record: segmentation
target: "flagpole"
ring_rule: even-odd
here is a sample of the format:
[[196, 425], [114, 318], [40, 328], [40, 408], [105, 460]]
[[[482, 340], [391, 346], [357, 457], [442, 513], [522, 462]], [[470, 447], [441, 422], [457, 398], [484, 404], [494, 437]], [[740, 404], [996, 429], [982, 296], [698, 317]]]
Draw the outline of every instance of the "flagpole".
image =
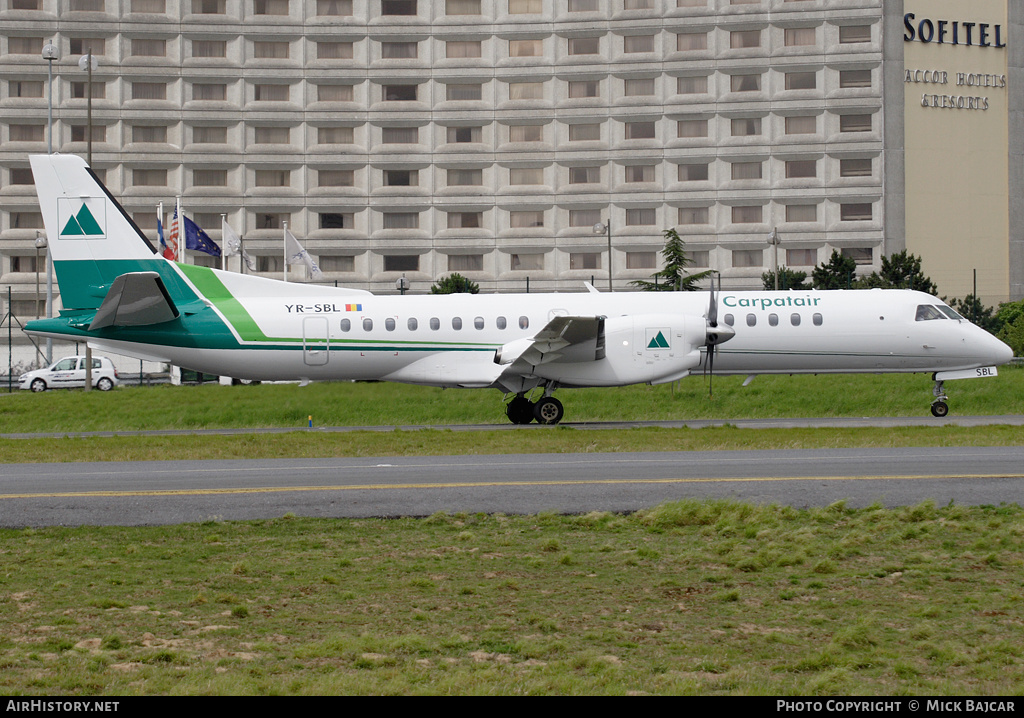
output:
[[283, 243], [284, 275], [284, 281], [288, 282], [288, 258], [287, 235], [288, 222], [284, 220], [283, 225], [284, 229], [282, 239]]
[[176, 256], [176, 261], [183, 262], [183, 254], [181, 250], [185, 238], [184, 227], [183, 209], [180, 195], [176, 199], [176, 204], [178, 217], [179, 235], [177, 245], [175, 250]]
[[226, 214], [221, 213], [222, 221], [222, 236], [221, 241], [222, 249], [221, 254], [222, 264], [221, 271], [227, 271], [226, 260], [227, 262], [227, 245], [226, 238], [223, 231], [223, 226], [226, 222]]

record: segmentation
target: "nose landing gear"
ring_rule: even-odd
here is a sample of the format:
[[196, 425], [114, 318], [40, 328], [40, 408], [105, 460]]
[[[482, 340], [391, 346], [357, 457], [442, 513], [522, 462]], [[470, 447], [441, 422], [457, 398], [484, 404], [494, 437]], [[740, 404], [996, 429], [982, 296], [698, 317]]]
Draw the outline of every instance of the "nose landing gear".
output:
[[936, 398], [931, 405], [931, 412], [935, 417], [940, 418], [944, 417], [948, 414], [949, 408], [947, 403], [948, 397], [945, 393], [943, 386], [944, 382], [940, 380], [936, 380], [933, 390], [933, 394]]

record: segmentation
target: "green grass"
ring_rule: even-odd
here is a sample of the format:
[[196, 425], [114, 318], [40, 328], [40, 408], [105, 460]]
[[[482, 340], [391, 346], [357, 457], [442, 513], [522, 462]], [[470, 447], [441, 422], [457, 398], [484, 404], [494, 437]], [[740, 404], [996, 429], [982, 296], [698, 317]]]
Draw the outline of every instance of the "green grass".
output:
[[598, 513], [572, 517], [441, 514], [418, 520], [321, 520], [288, 518], [255, 522], [211, 522], [160, 528], [94, 528], [0, 531], [0, 693], [29, 695], [232, 694], [495, 694], [1020, 695], [1024, 650], [1019, 619], [1024, 597], [1024, 513], [1018, 506], [847, 509], [843, 504], [808, 510], [734, 503], [683, 501], [626, 516]]
[[[311, 415], [315, 426], [373, 426], [471, 424], [507, 424], [499, 392], [492, 390], [449, 390], [391, 384], [337, 382], [307, 385], [127, 387], [111, 392], [53, 391], [39, 395], [26, 392], [0, 398], [0, 424], [5, 432], [30, 432], [281, 427], [305, 428]], [[857, 375], [849, 376], [762, 376], [742, 388], [743, 377], [716, 377], [714, 398], [709, 398], [706, 383], [697, 376], [672, 385], [596, 389], [560, 390], [557, 395], [566, 406], [565, 422], [588, 421], [718, 419], [796, 417], [928, 416], [933, 381], [925, 375]], [[1002, 367], [997, 378], [948, 382], [952, 415], [1024, 415], [1024, 368]]]

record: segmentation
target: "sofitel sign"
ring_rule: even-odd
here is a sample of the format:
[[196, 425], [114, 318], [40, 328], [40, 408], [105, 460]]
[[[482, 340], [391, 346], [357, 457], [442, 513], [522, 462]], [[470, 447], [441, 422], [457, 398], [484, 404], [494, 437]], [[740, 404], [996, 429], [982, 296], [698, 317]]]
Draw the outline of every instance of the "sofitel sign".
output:
[[916, 40], [925, 43], [931, 43], [1002, 48], [1006, 47], [1002, 37], [1002, 26], [998, 24], [958, 21], [924, 19], [917, 21], [914, 13], [907, 13], [904, 17], [905, 32], [904, 39], [907, 43]]

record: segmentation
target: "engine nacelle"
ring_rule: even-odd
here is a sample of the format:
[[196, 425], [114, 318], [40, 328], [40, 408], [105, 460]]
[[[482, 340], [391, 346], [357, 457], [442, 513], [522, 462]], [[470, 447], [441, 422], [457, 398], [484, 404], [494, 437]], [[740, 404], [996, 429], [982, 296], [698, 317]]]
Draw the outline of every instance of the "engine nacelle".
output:
[[583, 362], [553, 362], [535, 367], [535, 374], [545, 379], [556, 381], [563, 386], [616, 386], [641, 383], [660, 383], [681, 378], [701, 363], [700, 348], [706, 340], [706, 323], [704, 317], [675, 314], [647, 314], [606, 318], [604, 323], [605, 339], [605, 358], [600, 360]]

